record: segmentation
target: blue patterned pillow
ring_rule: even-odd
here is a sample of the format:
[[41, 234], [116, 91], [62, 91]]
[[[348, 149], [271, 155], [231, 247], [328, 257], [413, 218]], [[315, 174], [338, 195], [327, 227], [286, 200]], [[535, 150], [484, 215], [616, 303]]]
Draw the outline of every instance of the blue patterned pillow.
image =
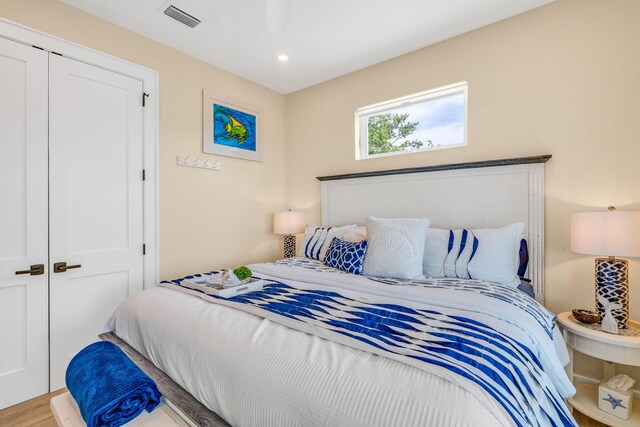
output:
[[336, 268], [353, 274], [362, 275], [364, 260], [367, 250], [367, 241], [355, 242], [350, 242], [344, 241], [334, 236], [324, 258], [324, 263], [328, 266]]

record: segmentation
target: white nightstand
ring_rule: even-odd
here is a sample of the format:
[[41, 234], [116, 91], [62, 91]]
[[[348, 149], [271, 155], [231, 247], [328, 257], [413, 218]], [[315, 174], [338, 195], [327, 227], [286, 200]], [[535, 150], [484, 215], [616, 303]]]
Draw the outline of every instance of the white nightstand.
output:
[[575, 383], [573, 373], [573, 350], [578, 351], [604, 361], [604, 377], [608, 379], [615, 376], [615, 363], [636, 366], [640, 366], [640, 322], [629, 321], [629, 336], [615, 335], [592, 329], [574, 319], [571, 312], [565, 312], [558, 315], [557, 319], [559, 323], [569, 350], [571, 361], [567, 368], [567, 372], [577, 390], [576, 395], [568, 401], [574, 408], [591, 418], [611, 426], [640, 426], [640, 401], [636, 399], [633, 406], [633, 414], [629, 420], [623, 420], [598, 409], [598, 384]]

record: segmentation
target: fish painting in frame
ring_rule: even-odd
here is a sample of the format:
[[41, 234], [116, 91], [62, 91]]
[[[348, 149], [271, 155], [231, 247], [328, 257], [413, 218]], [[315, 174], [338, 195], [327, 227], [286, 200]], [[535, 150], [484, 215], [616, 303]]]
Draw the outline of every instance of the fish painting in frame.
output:
[[261, 110], [257, 107], [236, 99], [220, 95], [204, 88], [203, 93], [203, 151], [207, 153], [256, 161], [262, 161], [262, 150], [260, 132]]

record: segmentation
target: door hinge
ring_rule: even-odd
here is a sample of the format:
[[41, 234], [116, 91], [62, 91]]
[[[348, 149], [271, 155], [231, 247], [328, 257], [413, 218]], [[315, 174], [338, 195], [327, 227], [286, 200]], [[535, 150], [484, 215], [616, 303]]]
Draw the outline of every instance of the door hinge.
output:
[[146, 98], [150, 95], [145, 92], [143, 92], [142, 99], [142, 106], [145, 107], [146, 105]]
[[146, 255], [146, 244], [143, 244], [143, 249], [142, 247], [143, 255]]
[[144, 168], [142, 171], [142, 181], [145, 181], [146, 179], [146, 171]]

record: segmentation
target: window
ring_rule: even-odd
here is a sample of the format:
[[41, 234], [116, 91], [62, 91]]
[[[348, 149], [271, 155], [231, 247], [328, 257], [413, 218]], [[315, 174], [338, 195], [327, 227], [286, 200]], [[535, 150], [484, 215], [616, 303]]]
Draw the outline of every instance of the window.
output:
[[359, 159], [462, 146], [466, 145], [466, 120], [467, 82], [440, 88], [366, 107], [357, 110], [358, 126], [358, 149]]

